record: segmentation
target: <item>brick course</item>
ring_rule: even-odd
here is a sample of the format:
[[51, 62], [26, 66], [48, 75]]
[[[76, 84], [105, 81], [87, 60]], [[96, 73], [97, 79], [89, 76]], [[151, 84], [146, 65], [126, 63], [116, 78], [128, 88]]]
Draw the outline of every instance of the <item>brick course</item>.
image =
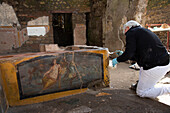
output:
[[[18, 1], [12, 0], [1, 0], [1, 3], [6, 3], [12, 6], [17, 16], [19, 22], [21, 26], [21, 29], [26, 28], [27, 26], [28, 21], [33, 20], [39, 17], [45, 16], [49, 16], [49, 21], [50, 31], [43, 37], [38, 37], [34, 36], [29, 37], [29, 40], [20, 48], [13, 50], [13, 52], [19, 52], [24, 51], [27, 52], [31, 50], [31, 51], [34, 52], [38, 51], [39, 49], [38, 45], [41, 43], [47, 44], [54, 43], [53, 39], [53, 35], [52, 18], [52, 13], [74, 13], [74, 12], [78, 13], [82, 13], [89, 12], [90, 10], [90, 0], [23, 0], [16, 0]], [[84, 20], [86, 18], [80, 19], [83, 17], [78, 17], [79, 21], [78, 20], [74, 20], [74, 26], [77, 22], [80, 23], [85, 23]], [[31, 44], [36, 48], [32, 49], [33, 50], [29, 49], [29, 48], [32, 45], [29, 44]], [[28, 47], [27, 49], [24, 47]], [[22, 49], [23, 47], [23, 50]]]

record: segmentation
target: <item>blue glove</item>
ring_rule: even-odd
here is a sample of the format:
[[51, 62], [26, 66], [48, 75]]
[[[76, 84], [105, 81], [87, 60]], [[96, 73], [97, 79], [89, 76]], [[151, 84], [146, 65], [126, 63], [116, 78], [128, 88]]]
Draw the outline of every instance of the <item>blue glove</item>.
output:
[[116, 50], [115, 53], [119, 56], [123, 54], [123, 51], [119, 50]]
[[118, 64], [117, 58], [114, 58], [112, 61], [113, 68], [116, 64]]

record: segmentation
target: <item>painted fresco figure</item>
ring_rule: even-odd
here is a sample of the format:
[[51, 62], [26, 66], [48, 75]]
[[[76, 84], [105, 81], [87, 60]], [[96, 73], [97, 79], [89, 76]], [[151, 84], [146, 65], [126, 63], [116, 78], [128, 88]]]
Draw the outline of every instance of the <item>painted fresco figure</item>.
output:
[[[33, 66], [32, 67], [29, 71], [28, 69], [29, 76], [28, 80], [28, 84], [32, 86], [33, 85], [42, 85], [41, 81], [40, 81], [35, 78], [39, 78], [37, 77], [43, 73], [44, 65], [42, 64], [41, 63], [39, 67]], [[39, 70], [39, 72], [36, 71]]]
[[43, 90], [44, 90], [55, 84], [57, 81], [57, 80], [61, 79], [60, 74], [59, 76], [61, 69], [61, 68], [60, 64], [58, 64], [56, 63], [56, 59], [54, 59], [53, 64], [53, 65], [44, 75], [43, 79], [42, 80], [43, 86]]

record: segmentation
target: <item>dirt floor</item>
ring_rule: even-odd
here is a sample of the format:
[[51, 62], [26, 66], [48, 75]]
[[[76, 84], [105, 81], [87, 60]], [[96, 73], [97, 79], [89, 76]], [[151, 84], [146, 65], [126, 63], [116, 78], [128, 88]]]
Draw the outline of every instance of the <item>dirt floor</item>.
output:
[[71, 96], [54, 100], [46, 102], [29, 105], [23, 106], [13, 107], [9, 107], [8, 112], [6, 113], [170, 113], [170, 106], [161, 103], [155, 100], [145, 98], [141, 98], [136, 95], [134, 91], [130, 90], [129, 88], [131, 84], [138, 80], [138, 75], [139, 71], [132, 69], [129, 68], [130, 64], [124, 63], [119, 63], [116, 68], [109, 68], [110, 72], [111, 79], [110, 88], [99, 88], [96, 90], [88, 90], [88, 91], [84, 93]]

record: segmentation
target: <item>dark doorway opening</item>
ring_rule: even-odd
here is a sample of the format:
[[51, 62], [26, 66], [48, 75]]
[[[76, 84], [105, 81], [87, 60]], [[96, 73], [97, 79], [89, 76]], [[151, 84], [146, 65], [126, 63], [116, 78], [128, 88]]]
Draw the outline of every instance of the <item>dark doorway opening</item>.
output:
[[88, 13], [86, 13], [86, 45], [90, 45], [89, 40], [89, 29], [88, 31], [89, 27], [89, 22], [90, 14]]
[[66, 46], [73, 45], [74, 41], [73, 43], [73, 35], [72, 20], [72, 14], [70, 13], [53, 13], [53, 29], [54, 43], [57, 44], [59, 45], [57, 46]]

